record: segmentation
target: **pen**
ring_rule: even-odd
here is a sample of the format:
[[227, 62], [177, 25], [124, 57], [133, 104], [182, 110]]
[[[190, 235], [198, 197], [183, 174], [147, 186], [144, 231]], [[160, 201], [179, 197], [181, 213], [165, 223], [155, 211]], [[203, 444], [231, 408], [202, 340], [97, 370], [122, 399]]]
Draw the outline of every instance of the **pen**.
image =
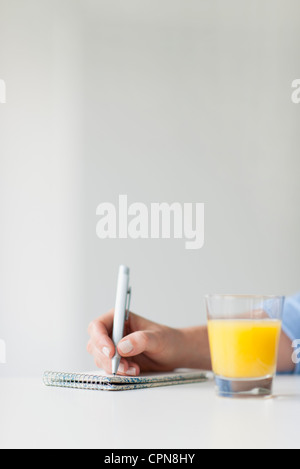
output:
[[115, 375], [117, 374], [119, 367], [121, 358], [117, 350], [117, 346], [123, 337], [124, 333], [125, 321], [128, 320], [131, 296], [131, 289], [129, 283], [130, 271], [128, 267], [122, 265], [119, 269], [118, 280], [115, 309], [114, 318], [112, 339], [115, 346], [116, 353], [112, 360], [112, 374]]

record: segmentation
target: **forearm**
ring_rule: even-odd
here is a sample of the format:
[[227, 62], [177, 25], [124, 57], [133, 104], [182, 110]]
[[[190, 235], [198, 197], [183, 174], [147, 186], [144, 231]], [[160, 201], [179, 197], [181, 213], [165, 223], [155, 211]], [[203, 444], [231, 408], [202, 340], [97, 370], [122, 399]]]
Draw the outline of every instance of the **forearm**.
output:
[[180, 367], [186, 368], [190, 368], [207, 370], [211, 370], [212, 368], [210, 350], [209, 344], [208, 331], [206, 326], [199, 326], [195, 327], [180, 329], [181, 340], [182, 342], [181, 347], [180, 358]]

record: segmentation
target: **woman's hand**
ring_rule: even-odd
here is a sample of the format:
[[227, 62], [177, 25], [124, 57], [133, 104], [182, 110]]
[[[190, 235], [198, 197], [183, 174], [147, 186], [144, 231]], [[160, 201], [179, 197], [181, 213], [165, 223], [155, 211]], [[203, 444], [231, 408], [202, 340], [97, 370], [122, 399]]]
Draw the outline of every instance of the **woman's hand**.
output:
[[[139, 375], [141, 371], [172, 371], [177, 368], [192, 368], [206, 370], [212, 369], [207, 327], [199, 326], [182, 329], [175, 329], [157, 324], [131, 313], [125, 327], [125, 336], [118, 345], [118, 352], [122, 358], [118, 374], [122, 375], [135, 376]], [[89, 328], [90, 339], [87, 348], [88, 352], [93, 356], [97, 367], [104, 369], [106, 373], [112, 374], [112, 359], [115, 354], [115, 348], [111, 338], [114, 316], [113, 310], [90, 323]], [[293, 371], [295, 367], [291, 358], [291, 340], [282, 332], [280, 343], [279, 352], [278, 371]]]
[[[154, 323], [132, 313], [131, 313], [125, 327], [125, 336], [120, 342], [117, 347], [119, 353], [122, 358], [120, 364], [118, 374], [123, 375], [135, 376], [139, 375], [141, 371], [171, 371], [179, 367], [183, 366], [183, 349], [189, 345], [185, 343], [185, 336], [184, 331], [178, 329], [174, 329]], [[112, 373], [112, 363], [111, 361], [115, 354], [115, 348], [111, 338], [113, 326], [114, 314], [113, 310], [108, 313], [93, 321], [89, 326], [88, 330], [90, 338], [87, 348], [88, 352], [93, 356], [97, 367], [104, 369], [108, 373]]]

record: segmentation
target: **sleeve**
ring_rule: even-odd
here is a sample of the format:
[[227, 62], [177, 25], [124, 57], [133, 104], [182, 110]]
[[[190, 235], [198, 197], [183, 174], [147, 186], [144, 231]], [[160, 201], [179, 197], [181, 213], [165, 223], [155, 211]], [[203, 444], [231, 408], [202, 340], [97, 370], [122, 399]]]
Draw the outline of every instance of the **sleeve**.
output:
[[[292, 297], [286, 299], [284, 308], [283, 319], [283, 324], [282, 328], [284, 332], [293, 342], [300, 339], [300, 293]], [[300, 362], [296, 364], [295, 374], [300, 374]]]

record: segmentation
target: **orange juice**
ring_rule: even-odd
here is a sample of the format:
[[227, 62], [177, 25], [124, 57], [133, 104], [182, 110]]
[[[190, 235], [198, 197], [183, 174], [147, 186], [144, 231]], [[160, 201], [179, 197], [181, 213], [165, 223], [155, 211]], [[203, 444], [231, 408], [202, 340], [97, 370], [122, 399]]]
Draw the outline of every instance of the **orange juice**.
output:
[[240, 319], [236, 320], [209, 320], [208, 325], [209, 336], [213, 368], [214, 373], [219, 376], [232, 379], [253, 378], [262, 378], [274, 375], [276, 371], [278, 347], [281, 328], [281, 321], [269, 319], [265, 320], [255, 320]]

